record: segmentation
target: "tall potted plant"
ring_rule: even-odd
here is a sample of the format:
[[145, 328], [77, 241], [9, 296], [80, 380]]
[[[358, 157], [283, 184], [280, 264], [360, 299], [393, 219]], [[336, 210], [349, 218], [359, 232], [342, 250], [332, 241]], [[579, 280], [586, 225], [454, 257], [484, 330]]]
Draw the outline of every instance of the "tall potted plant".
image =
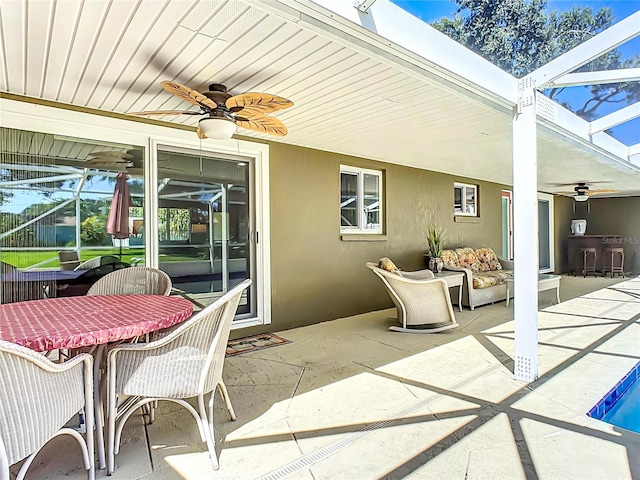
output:
[[435, 273], [442, 271], [443, 266], [443, 262], [441, 258], [442, 252], [444, 248], [445, 236], [444, 229], [434, 224], [432, 224], [428, 227], [426, 235], [428, 251], [427, 254], [429, 256], [428, 267], [431, 270]]

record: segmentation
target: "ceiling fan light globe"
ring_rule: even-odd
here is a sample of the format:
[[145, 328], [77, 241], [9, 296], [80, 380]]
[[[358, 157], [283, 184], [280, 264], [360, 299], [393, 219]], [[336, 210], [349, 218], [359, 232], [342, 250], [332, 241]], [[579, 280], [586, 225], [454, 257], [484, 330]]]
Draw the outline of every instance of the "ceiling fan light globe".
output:
[[222, 140], [230, 139], [236, 130], [236, 124], [231, 120], [225, 118], [215, 117], [207, 117], [209, 118], [204, 118], [199, 121], [199, 127], [207, 138]]
[[585, 194], [577, 194], [575, 195], [574, 196], [574, 200], [578, 202], [583, 202], [588, 200], [589, 198], [589, 196]]

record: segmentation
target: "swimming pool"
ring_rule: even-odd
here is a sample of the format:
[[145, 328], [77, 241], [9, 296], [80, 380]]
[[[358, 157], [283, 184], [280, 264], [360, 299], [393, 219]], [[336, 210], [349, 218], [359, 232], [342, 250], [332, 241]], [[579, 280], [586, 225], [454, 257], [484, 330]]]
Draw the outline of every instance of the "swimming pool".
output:
[[625, 429], [640, 433], [640, 380], [640, 362], [639, 362], [587, 413], [588, 416], [599, 419]]
[[602, 420], [608, 423], [631, 430], [640, 434], [640, 382], [636, 381], [613, 406], [610, 411], [605, 414]]

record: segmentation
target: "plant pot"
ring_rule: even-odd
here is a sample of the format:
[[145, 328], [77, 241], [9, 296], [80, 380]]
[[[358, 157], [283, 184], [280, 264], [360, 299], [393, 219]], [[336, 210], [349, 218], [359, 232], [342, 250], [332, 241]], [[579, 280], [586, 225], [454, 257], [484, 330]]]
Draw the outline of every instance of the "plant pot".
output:
[[443, 262], [441, 258], [437, 257], [429, 257], [428, 266], [429, 269], [434, 273], [438, 273], [442, 271], [443, 267]]

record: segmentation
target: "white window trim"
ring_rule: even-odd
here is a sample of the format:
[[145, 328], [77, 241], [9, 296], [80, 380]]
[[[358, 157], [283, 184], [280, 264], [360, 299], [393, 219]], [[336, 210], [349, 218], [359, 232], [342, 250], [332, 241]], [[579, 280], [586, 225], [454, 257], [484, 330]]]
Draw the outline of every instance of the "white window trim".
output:
[[[340, 182], [342, 173], [352, 174], [358, 176], [357, 196], [357, 204], [356, 209], [359, 214], [359, 220], [360, 226], [356, 227], [352, 226], [344, 226], [340, 225], [340, 234], [358, 234], [379, 235], [383, 233], [383, 203], [383, 175], [381, 170], [374, 170], [344, 165], [340, 165]], [[364, 174], [372, 175], [377, 177], [380, 195], [379, 202], [379, 228], [371, 229], [362, 228], [366, 223], [366, 218], [364, 210]]]
[[[478, 185], [462, 183], [458, 182], [454, 182], [454, 188], [462, 188], [462, 194], [461, 198], [463, 211], [458, 213], [455, 209], [455, 203], [454, 206], [454, 215], [458, 216], [479, 217], [478, 208]], [[466, 197], [465, 193], [467, 187], [475, 189], [474, 201], [475, 205], [474, 213], [469, 213], [465, 212], [466, 201]]]
[[[154, 169], [149, 168], [155, 159], [157, 145], [181, 147], [189, 149], [206, 151], [216, 154], [253, 157], [255, 161], [255, 192], [256, 226], [252, 236], [255, 242], [256, 232], [259, 232], [259, 241], [256, 247], [256, 277], [261, 288], [256, 288], [257, 304], [256, 317], [239, 320], [233, 323], [233, 329], [271, 323], [270, 223], [269, 200], [269, 145], [234, 139], [221, 141], [209, 139], [201, 141], [196, 137], [195, 132], [98, 115], [91, 115], [91, 122], [87, 121], [87, 113], [69, 110], [32, 103], [0, 98], [0, 126], [4, 127], [99, 141], [108, 141], [126, 144], [145, 146], [145, 172], [147, 180], [146, 184], [153, 185], [149, 201], [145, 203], [145, 213], [151, 223], [156, 218], [150, 215], [153, 202], [157, 202], [157, 180]], [[147, 265], [154, 266], [157, 256], [157, 245], [148, 244]]]

